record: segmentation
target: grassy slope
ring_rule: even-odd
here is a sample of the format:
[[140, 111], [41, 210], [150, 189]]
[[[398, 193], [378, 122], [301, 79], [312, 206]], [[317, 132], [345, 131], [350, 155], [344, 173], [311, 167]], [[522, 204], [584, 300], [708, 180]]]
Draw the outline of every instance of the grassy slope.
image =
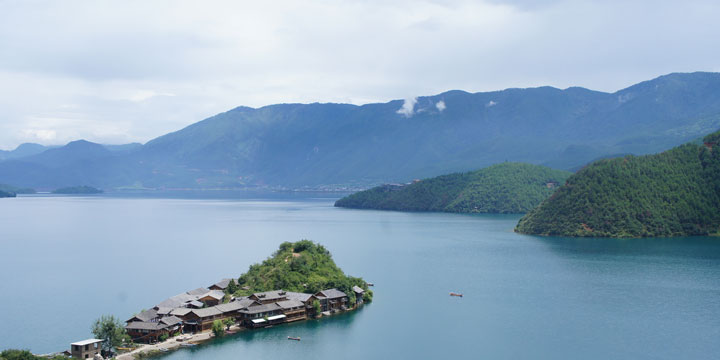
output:
[[545, 184], [554, 181], [561, 185], [572, 173], [540, 166], [520, 163], [502, 163], [472, 172], [450, 174], [428, 179], [402, 187], [381, 186], [351, 195], [337, 201], [335, 206], [342, 207], [371, 209], [417, 211], [435, 211], [469, 213], [523, 213], [529, 211], [553, 193]]
[[[595, 162], [568, 179], [567, 185], [561, 188], [551, 197], [519, 221], [515, 231], [523, 233], [547, 235], [629, 237], [700, 235], [717, 234], [720, 224], [720, 149], [716, 144], [713, 151], [703, 145], [687, 144], [659, 154], [637, 157], [632, 156]], [[705, 137], [704, 142], [717, 143], [720, 131]]]

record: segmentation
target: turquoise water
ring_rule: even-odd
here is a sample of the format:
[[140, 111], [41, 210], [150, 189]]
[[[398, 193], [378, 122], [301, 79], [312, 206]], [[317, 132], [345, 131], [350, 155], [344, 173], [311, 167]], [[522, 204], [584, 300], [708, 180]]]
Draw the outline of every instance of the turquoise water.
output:
[[[113, 314], [123, 319], [174, 294], [243, 273], [251, 263], [267, 258], [281, 242], [309, 238], [325, 245], [345, 272], [375, 283], [375, 302], [354, 313], [240, 334], [206, 345], [173, 353], [165, 359], [260, 358], [316, 359], [334, 357], [353, 359], [386, 358], [432, 358], [547, 359], [570, 358], [595, 359], [712, 359], [720, 353], [720, 238], [633, 239], [629, 240], [548, 238], [518, 235], [511, 231], [519, 216], [430, 214], [333, 209], [331, 199], [163, 199], [104, 197], [24, 197], [0, 200], [0, 321], [0, 348], [28, 348], [37, 353], [63, 350], [73, 341], [90, 337], [89, 326], [100, 314]], [[463, 299], [447, 296], [450, 291], [463, 292]], [[288, 341], [286, 336], [301, 336], [302, 342]]]

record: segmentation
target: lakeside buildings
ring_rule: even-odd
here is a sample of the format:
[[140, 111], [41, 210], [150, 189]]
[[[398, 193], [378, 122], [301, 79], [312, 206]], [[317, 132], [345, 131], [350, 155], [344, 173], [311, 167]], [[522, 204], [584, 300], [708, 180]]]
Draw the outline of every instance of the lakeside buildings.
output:
[[[317, 315], [313, 302], [318, 301], [320, 305], [320, 311], [325, 315], [350, 309], [349, 298], [345, 293], [336, 289], [323, 290], [313, 294], [277, 290], [255, 293], [245, 297], [232, 298], [229, 302], [223, 303], [225, 291], [231, 279], [225, 279], [206, 288], [200, 288], [176, 295], [163, 301], [151, 309], [143, 311], [127, 320], [126, 330], [135, 343], [156, 343], [164, 335], [168, 337], [178, 333], [193, 333], [210, 331], [215, 320], [231, 319], [245, 328], [258, 328], [288, 322], [304, 320]], [[363, 289], [355, 285], [354, 290], [358, 304], [362, 304]]]

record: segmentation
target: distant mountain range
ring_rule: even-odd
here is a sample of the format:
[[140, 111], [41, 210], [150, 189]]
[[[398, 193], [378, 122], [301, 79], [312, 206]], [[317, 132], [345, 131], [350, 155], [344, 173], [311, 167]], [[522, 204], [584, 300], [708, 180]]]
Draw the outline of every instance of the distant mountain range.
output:
[[3, 152], [0, 164], [0, 183], [41, 189], [85, 185], [108, 189], [116, 187], [147, 188], [190, 187], [194, 188], [241, 187], [341, 188], [345, 186], [362, 187], [388, 182], [400, 182], [481, 168], [506, 161], [540, 164], [559, 169], [574, 169], [592, 160], [615, 154], [645, 154], [658, 152], [689, 141], [720, 128], [720, 73], [691, 73], [666, 75], [613, 93], [608, 93], [573, 87], [564, 90], [546, 87], [477, 93], [451, 91], [406, 102], [400, 100], [360, 106], [344, 104], [281, 104], [258, 108], [238, 107], [148, 142], [116, 148], [80, 141], [50, 149], [24, 146], [11, 152]]
[[561, 186], [572, 173], [565, 171], [551, 169], [543, 166], [520, 163], [502, 163], [472, 172], [450, 174], [422, 180], [417, 180], [409, 184], [386, 184], [342, 198], [335, 203], [336, 207], [385, 210], [453, 212], [462, 213], [525, 213], [533, 209], [554, 192], [557, 187]]
[[689, 143], [655, 155], [631, 156], [594, 162], [569, 178], [566, 183], [549, 198], [519, 221], [515, 231], [531, 234], [576, 236], [629, 237], [705, 235], [720, 235], [720, 131], [705, 137], [701, 144]]

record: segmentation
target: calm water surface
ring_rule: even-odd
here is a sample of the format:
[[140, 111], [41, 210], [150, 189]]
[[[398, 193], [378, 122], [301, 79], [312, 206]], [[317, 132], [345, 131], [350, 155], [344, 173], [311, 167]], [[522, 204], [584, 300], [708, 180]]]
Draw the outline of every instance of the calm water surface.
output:
[[[22, 197], [0, 201], [0, 348], [27, 348], [37, 353], [65, 350], [71, 342], [90, 337], [89, 326], [100, 314], [113, 314], [123, 319], [170, 296], [244, 272], [248, 266], [269, 256], [281, 242], [308, 238], [326, 245], [345, 272], [375, 283], [375, 302], [352, 314], [243, 333], [199, 347], [175, 352], [165, 359], [225, 359], [247, 357], [262, 359], [382, 358], [597, 359], [713, 359], [720, 354], [720, 238], [633, 239], [629, 240], [548, 238], [517, 235], [511, 231], [519, 216], [430, 214], [349, 210], [332, 208], [333, 199], [211, 200], [98, 197]], [[448, 297], [450, 291], [463, 292], [464, 298]], [[286, 336], [301, 336], [302, 342], [288, 341]]]

